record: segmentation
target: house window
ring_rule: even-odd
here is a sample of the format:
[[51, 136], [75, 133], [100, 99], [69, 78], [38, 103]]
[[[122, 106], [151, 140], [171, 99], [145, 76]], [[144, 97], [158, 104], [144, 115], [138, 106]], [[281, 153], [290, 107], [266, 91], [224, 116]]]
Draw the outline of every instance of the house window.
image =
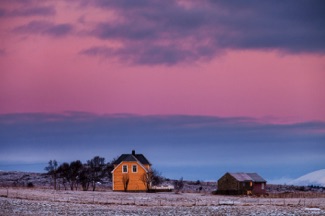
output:
[[262, 183], [261, 188], [263, 191], [265, 188], [265, 187], [264, 183]]
[[137, 165], [132, 165], [132, 172], [135, 173], [137, 172]]
[[254, 186], [253, 185], [253, 182], [250, 182], [250, 187]]
[[123, 165], [122, 168], [122, 173], [127, 173], [128, 171], [128, 166], [127, 165]]

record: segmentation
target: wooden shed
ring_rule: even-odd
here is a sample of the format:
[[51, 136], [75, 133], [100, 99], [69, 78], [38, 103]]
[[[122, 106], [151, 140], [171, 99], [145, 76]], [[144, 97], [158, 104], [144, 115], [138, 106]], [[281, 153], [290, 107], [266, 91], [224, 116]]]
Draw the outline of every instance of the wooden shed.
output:
[[112, 191], [145, 191], [149, 188], [146, 178], [147, 173], [151, 170], [151, 164], [143, 154], [135, 154], [135, 152], [133, 149], [132, 154], [122, 154], [114, 163], [114, 168], [112, 172]]
[[265, 187], [266, 189], [266, 180], [264, 179], [256, 173], [245, 173], [241, 172], [239, 173], [227, 173], [221, 177], [218, 181], [218, 188], [217, 193], [219, 194], [236, 195], [254, 195], [252, 194], [258, 195], [265, 194], [266, 192]]

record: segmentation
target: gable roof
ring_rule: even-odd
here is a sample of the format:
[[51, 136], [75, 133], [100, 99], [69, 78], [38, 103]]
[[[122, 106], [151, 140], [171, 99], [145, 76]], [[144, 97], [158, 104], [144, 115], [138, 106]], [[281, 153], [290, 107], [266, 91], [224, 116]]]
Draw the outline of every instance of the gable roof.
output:
[[148, 172], [147, 168], [143, 166], [143, 164], [136, 159], [133, 155], [128, 155], [126, 159], [125, 157], [125, 160], [122, 161], [118, 164], [113, 163], [116, 165], [115, 167], [111, 172], [111, 173], [115, 173], [113, 172], [121, 165], [123, 161], [133, 161], [139, 164], [139, 166], [140, 166], [146, 171], [144, 172]]
[[122, 161], [131, 161], [129, 162], [133, 161], [137, 161], [137, 159], [135, 158], [136, 157], [130, 154], [127, 155], [126, 154]]
[[112, 164], [117, 165], [124, 161], [138, 161], [142, 164], [147, 165], [151, 165], [151, 164], [146, 157], [142, 154], [123, 154]]
[[242, 182], [246, 181], [261, 182], [266, 182], [266, 180], [264, 179], [256, 173], [228, 173], [238, 181]]

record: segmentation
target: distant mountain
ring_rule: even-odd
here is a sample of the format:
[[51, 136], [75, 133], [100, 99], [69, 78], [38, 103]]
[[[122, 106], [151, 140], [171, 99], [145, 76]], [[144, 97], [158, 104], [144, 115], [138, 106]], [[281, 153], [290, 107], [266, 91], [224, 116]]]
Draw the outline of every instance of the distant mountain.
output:
[[289, 182], [289, 184], [295, 185], [306, 186], [312, 185], [316, 186], [320, 186], [325, 187], [325, 169], [321, 169], [323, 170], [320, 170], [309, 173]]

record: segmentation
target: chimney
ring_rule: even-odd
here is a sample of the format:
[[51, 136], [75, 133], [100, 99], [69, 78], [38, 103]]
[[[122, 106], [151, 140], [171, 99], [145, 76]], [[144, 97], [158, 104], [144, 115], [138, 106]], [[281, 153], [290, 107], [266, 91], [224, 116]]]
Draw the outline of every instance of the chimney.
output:
[[132, 155], [135, 156], [135, 150], [132, 150]]

